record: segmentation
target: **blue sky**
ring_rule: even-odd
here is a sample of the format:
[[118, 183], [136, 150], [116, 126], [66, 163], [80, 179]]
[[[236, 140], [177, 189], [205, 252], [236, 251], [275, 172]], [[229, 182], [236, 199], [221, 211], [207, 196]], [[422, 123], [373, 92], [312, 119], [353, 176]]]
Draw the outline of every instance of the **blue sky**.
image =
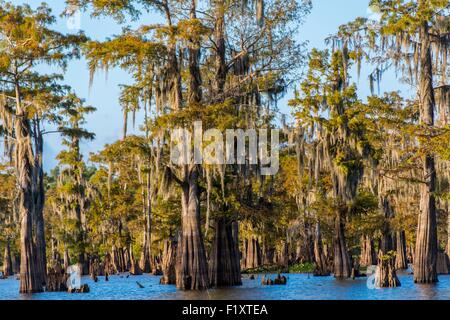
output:
[[[94, 152], [100, 149], [107, 143], [112, 143], [121, 137], [122, 127], [122, 113], [118, 101], [119, 90], [118, 85], [131, 82], [128, 74], [120, 70], [110, 70], [107, 77], [100, 73], [96, 74], [93, 86], [89, 89], [89, 74], [85, 59], [70, 62], [65, 74], [65, 82], [71, 85], [79, 96], [85, 98], [88, 104], [97, 108], [96, 112], [87, 117], [86, 128], [96, 134], [96, 139], [91, 142], [84, 142], [81, 148], [87, 160], [90, 152]], [[299, 30], [297, 36], [299, 40], [309, 42], [308, 48], [325, 48], [324, 38], [335, 32], [340, 25], [350, 21], [359, 16], [368, 16], [368, 6], [369, 0], [313, 0], [313, 10]], [[113, 20], [109, 18], [91, 19], [88, 13], [83, 13], [81, 17], [81, 29], [92, 39], [101, 40], [121, 32], [122, 27]], [[47, 135], [45, 143], [45, 167], [47, 171], [56, 165], [55, 155], [61, 150], [61, 139], [56, 135]], [[401, 90], [405, 92], [409, 90], [400, 84], [393, 74], [386, 74], [383, 80], [383, 91], [390, 91]], [[360, 79], [353, 78], [358, 84], [360, 96], [364, 97], [369, 94], [368, 74], [371, 68], [367, 66], [363, 68]], [[65, 1], [59, 0], [46, 0], [57, 17], [63, 10]], [[55, 28], [59, 31], [65, 33], [74, 31], [69, 29], [65, 18], [59, 18]], [[288, 114], [290, 109], [286, 106], [288, 99], [293, 96], [291, 90], [285, 98], [280, 101], [278, 105], [281, 112]], [[35, 7], [42, 1], [33, 1], [13, 0], [12, 3], [17, 5], [26, 2]], [[157, 18], [153, 14], [148, 14], [143, 17], [147, 23], [155, 23]], [[129, 26], [138, 26], [139, 22], [135, 23], [129, 22]], [[139, 114], [137, 114], [137, 124], [139, 124]]]

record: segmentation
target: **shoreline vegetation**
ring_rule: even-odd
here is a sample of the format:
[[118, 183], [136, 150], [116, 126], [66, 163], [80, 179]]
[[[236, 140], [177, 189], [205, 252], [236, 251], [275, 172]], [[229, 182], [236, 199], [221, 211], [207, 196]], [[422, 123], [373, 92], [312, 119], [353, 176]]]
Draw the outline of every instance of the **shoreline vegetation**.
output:
[[[412, 265], [414, 283], [428, 285], [438, 283], [440, 274], [450, 274], [450, 91], [448, 61], [450, 50], [450, 5], [448, 0], [370, 0], [374, 18], [356, 17], [324, 39], [327, 48], [309, 50], [301, 27], [313, 9], [313, 0], [111, 0], [65, 0], [65, 12], [54, 12], [49, 4], [30, 5], [0, 0], [0, 138], [2, 156], [0, 166], [0, 263], [4, 277], [19, 275], [21, 294], [52, 292], [89, 292], [89, 286], [72, 286], [72, 275], [90, 276], [93, 281], [128, 272], [127, 278], [148, 273], [160, 277], [159, 285], [175, 285], [178, 291], [202, 291], [210, 288], [242, 286], [242, 274], [278, 273], [275, 279], [263, 277], [262, 285], [288, 283], [284, 272], [349, 279], [365, 276], [366, 267], [377, 265], [376, 288], [401, 288], [398, 274]], [[90, 88], [101, 73], [121, 69], [131, 77], [116, 89], [119, 96], [115, 106], [89, 106], [65, 80], [67, 68], [77, 59], [86, 61]], [[121, 108], [123, 128], [120, 138], [86, 154], [81, 150], [96, 138], [88, 121], [99, 108]], [[121, 33], [95, 40], [82, 30], [58, 31], [57, 18], [72, 19], [82, 12], [94, 20], [108, 18], [122, 27]], [[45, 172], [45, 143], [53, 136], [61, 140], [56, 166]], [[384, 75], [389, 72], [411, 88], [411, 95], [385, 85]], [[241, 161], [198, 161], [198, 155], [220, 160], [219, 153], [240, 157]], [[280, 104], [289, 91], [294, 95], [284, 106], [289, 114], [282, 114]], [[174, 142], [175, 132], [182, 132], [185, 144]], [[224, 133], [234, 132], [228, 143], [223, 145]], [[357, 81], [363, 68], [369, 81]], [[201, 123], [200, 138], [194, 132]]]
[[288, 268], [275, 265], [264, 265], [256, 268], [244, 269], [240, 273], [250, 275], [254, 274], [275, 273], [308, 273], [313, 274], [315, 269], [314, 263], [298, 263], [289, 266]]

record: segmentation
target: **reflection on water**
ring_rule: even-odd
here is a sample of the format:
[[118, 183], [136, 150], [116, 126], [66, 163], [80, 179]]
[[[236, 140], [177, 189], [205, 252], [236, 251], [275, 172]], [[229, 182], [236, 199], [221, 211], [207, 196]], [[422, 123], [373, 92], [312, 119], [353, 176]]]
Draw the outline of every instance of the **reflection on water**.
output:
[[[402, 286], [398, 288], [374, 289], [369, 289], [366, 283], [367, 279], [363, 278], [352, 280], [336, 280], [332, 277], [315, 277], [305, 274], [287, 274], [288, 282], [286, 286], [261, 286], [260, 281], [262, 275], [256, 276], [256, 280], [251, 280], [244, 274], [243, 279], [243, 286], [221, 289], [213, 289], [203, 292], [184, 292], [176, 290], [174, 286], [159, 285], [159, 277], [150, 275], [134, 276], [111, 276], [110, 281], [106, 282], [103, 277], [99, 277], [99, 282], [95, 283], [87, 277], [83, 277], [82, 283], [89, 283], [91, 291], [85, 294], [53, 293], [49, 292], [31, 295], [22, 295], [18, 294], [19, 286], [19, 281], [12, 278], [0, 281], [0, 300], [32, 299], [45, 300], [99, 300], [122, 299], [129, 300], [154, 299], [220, 299], [243, 300], [255, 299], [270, 300], [320, 300], [329, 299], [352, 300], [384, 300], [388, 299], [395, 300], [420, 300], [425, 299], [429, 300], [440, 299], [450, 300], [450, 275], [439, 276], [439, 283], [431, 285], [414, 285], [412, 275], [399, 275]], [[145, 288], [139, 288], [136, 281], [142, 284]]]

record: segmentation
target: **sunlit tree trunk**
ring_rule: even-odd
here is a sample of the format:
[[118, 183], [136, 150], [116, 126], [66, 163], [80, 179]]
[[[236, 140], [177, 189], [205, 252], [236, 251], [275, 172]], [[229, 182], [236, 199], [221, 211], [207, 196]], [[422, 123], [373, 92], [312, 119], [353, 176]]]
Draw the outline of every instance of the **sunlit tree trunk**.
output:
[[13, 269], [11, 257], [10, 246], [10, 242], [8, 238], [5, 247], [5, 249], [3, 263], [3, 275], [7, 277], [13, 275]]
[[138, 167], [139, 173], [139, 179], [141, 183], [141, 189], [142, 205], [143, 217], [145, 222], [143, 230], [143, 241], [142, 252], [140, 260], [140, 266], [144, 273], [149, 273], [152, 271], [152, 267], [151, 258], [152, 258], [151, 251], [151, 227], [152, 211], [151, 194], [150, 181], [151, 177], [149, 172], [146, 175], [145, 189], [141, 174], [141, 170], [140, 166]]
[[240, 270], [237, 237], [238, 229], [237, 222], [230, 222], [224, 217], [216, 219], [214, 224], [215, 236], [212, 245], [212, 250], [210, 256], [209, 277], [211, 286], [218, 287], [240, 285], [242, 284]]
[[385, 254], [392, 250], [393, 250], [394, 246], [392, 234], [390, 226], [389, 221], [392, 217], [394, 213], [389, 200], [386, 196], [380, 196], [379, 203], [380, 209], [385, 219], [383, 226], [381, 242], [380, 250]]
[[164, 246], [162, 260], [162, 269], [163, 275], [160, 280], [160, 284], [176, 284], [176, 277], [175, 268], [176, 260], [177, 242], [175, 238], [171, 238], [164, 242]]
[[395, 269], [395, 255], [392, 256], [388, 255], [384, 255], [381, 249], [378, 260], [378, 275], [376, 278], [376, 286], [380, 288], [391, 287], [398, 287], [401, 285], [396, 274]]
[[15, 274], [19, 274], [20, 272], [20, 255], [19, 253], [15, 253], [12, 258], [13, 260], [13, 273]]
[[396, 255], [394, 251], [394, 243], [390, 225], [390, 220], [393, 216], [394, 212], [389, 199], [387, 196], [382, 195], [380, 198], [380, 207], [385, 219], [383, 227], [381, 243], [378, 254], [378, 261], [377, 266], [379, 274], [377, 278], [378, 283], [377, 284], [378, 287], [395, 287], [400, 286], [400, 282], [397, 277], [395, 265], [396, 261]]
[[45, 227], [43, 214], [45, 201], [44, 174], [43, 167], [43, 138], [40, 126], [40, 119], [35, 119], [35, 128], [34, 132], [35, 138], [35, 152], [34, 175], [34, 218], [36, 236], [35, 234], [36, 252], [36, 270], [37, 276], [42, 284], [46, 284], [47, 266], [45, 232]]
[[360, 265], [363, 266], [376, 265], [377, 261], [373, 240], [369, 237], [371, 236], [362, 236], [361, 241], [361, 252]]
[[323, 248], [322, 241], [320, 226], [319, 222], [316, 222], [314, 241], [314, 256], [315, 266], [314, 275], [317, 276], [324, 276], [329, 275], [327, 263], [326, 258], [323, 252]]
[[[429, 152], [422, 157], [423, 167], [423, 182], [420, 187], [420, 211], [418, 219], [418, 223], [414, 261], [414, 281], [417, 283], [430, 283], [438, 281], [436, 269], [437, 249], [437, 235], [435, 193], [436, 176], [434, 156]], [[433, 84], [432, 65], [428, 23], [423, 21], [420, 31], [420, 40], [421, 46], [419, 66], [420, 70], [419, 86], [420, 120], [420, 124], [430, 129], [434, 124], [434, 103]]]
[[398, 269], [407, 269], [408, 265], [407, 264], [406, 243], [406, 240], [405, 231], [401, 230], [403, 231], [397, 232], [396, 241], [396, 255], [395, 268]]
[[[211, 286], [232, 286], [241, 284], [240, 263], [240, 259], [238, 245], [238, 234], [239, 230], [237, 222], [233, 222], [225, 217], [219, 217], [215, 222], [215, 235], [211, 249], [209, 270], [210, 282]], [[215, 63], [216, 71], [214, 85], [214, 91], [216, 99], [221, 102], [225, 101], [224, 92], [224, 88], [226, 79], [225, 50], [225, 37], [224, 33], [225, 23], [225, 2], [221, 0], [214, 1], [215, 9], [215, 22], [214, 35], [216, 44], [215, 59]]]
[[66, 247], [64, 251], [64, 258], [63, 256], [64, 264], [64, 270], [67, 270], [70, 265], [70, 258], [69, 253], [67, 247]]
[[338, 210], [337, 215], [334, 222], [334, 278], [346, 278], [350, 277], [351, 273], [351, 265], [346, 243], [345, 240], [344, 226], [345, 213], [347, 209], [346, 206], [341, 206]]
[[33, 242], [33, 217], [34, 209], [33, 186], [33, 164], [34, 160], [32, 147], [30, 122], [26, 111], [22, 105], [19, 85], [17, 81], [15, 86], [16, 100], [15, 135], [16, 134], [15, 154], [14, 158], [17, 177], [19, 196], [18, 208], [20, 213], [21, 220], [20, 237], [21, 262], [20, 273], [20, 293], [30, 293], [43, 291], [42, 283], [36, 273], [36, 267], [35, 250]]
[[[190, 165], [184, 165], [184, 181], [182, 187], [183, 191], [182, 196], [182, 228], [177, 250], [176, 279], [177, 287], [184, 290], [201, 290], [209, 287], [207, 260], [202, 236], [200, 220], [200, 194], [198, 185], [199, 175], [199, 170], [198, 166], [194, 164]], [[189, 42], [189, 96], [188, 101], [189, 105], [200, 104], [202, 97], [200, 71], [199, 64], [199, 60], [200, 44], [195, 41]], [[195, 20], [196, 16], [196, 11], [195, 0], [192, 0], [190, 18]]]
[[[74, 216], [76, 223], [76, 231], [75, 229], [77, 245], [79, 249], [78, 252], [78, 264], [80, 265], [82, 274], [86, 274], [89, 272], [86, 269], [87, 262], [85, 258], [85, 251], [84, 244], [85, 246], [84, 232], [82, 222], [82, 205], [84, 194], [82, 184], [82, 179], [83, 179], [80, 166], [78, 163], [81, 157], [79, 149], [79, 137], [73, 135], [71, 143], [71, 148], [75, 153], [77, 158], [76, 160], [76, 164], [71, 166], [71, 173], [73, 176], [76, 193], [76, 198], [73, 204]], [[75, 125], [74, 127], [76, 128], [79, 126]]]
[[146, 192], [147, 194], [146, 199], [147, 203], [146, 205], [147, 209], [146, 214], [147, 212], [146, 221], [146, 228], [147, 250], [147, 254], [149, 258], [150, 264], [150, 269], [152, 269], [151, 261], [152, 255], [152, 222], [153, 218], [152, 213], [153, 213], [152, 208], [152, 194], [151, 183], [153, 171], [152, 167], [150, 167], [149, 172], [146, 177]]
[[262, 262], [262, 254], [260, 245], [258, 237], [250, 236], [244, 241], [244, 253], [242, 259], [242, 268], [249, 269], [257, 268], [257, 267], [261, 266]]
[[205, 289], [209, 287], [207, 264], [206, 257], [200, 223], [200, 207], [197, 181], [198, 170], [192, 170], [188, 179], [189, 183], [183, 186], [182, 201], [182, 228], [177, 249], [176, 282], [177, 287], [184, 290], [198, 290]]

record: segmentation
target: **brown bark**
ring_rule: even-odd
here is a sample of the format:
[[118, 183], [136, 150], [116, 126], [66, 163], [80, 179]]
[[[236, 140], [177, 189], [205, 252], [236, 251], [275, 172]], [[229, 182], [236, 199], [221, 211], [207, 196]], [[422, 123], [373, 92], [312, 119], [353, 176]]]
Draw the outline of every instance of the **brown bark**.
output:
[[177, 242], [175, 238], [169, 240], [165, 240], [162, 261], [162, 269], [163, 275], [160, 280], [160, 284], [176, 284], [176, 275], [175, 268], [176, 262]]
[[[414, 262], [414, 281], [417, 283], [432, 283], [438, 281], [436, 269], [437, 249], [437, 235], [435, 193], [436, 190], [435, 185], [436, 180], [435, 161], [433, 154], [429, 153], [422, 157], [423, 165], [423, 182], [420, 187], [420, 209], [416, 239], [416, 244]], [[430, 42], [427, 22], [423, 22], [420, 31], [420, 41], [421, 45], [420, 60], [419, 98], [420, 100], [420, 124], [429, 128], [434, 125], [434, 103], [432, 64], [430, 46]]]
[[7, 240], [5, 248], [3, 263], [3, 275], [6, 277], [12, 276], [14, 273], [13, 274], [13, 269], [11, 257], [10, 246], [9, 240]]
[[145, 245], [142, 250], [143, 250], [141, 254], [140, 262], [139, 264], [144, 273], [150, 273], [151, 271], [151, 265], [150, 258], [148, 254], [148, 252], [147, 245]]
[[406, 244], [405, 231], [401, 230], [403, 231], [397, 232], [396, 239], [396, 256], [395, 265], [396, 269], [407, 269], [408, 265], [407, 265]]
[[237, 222], [231, 222], [225, 217], [217, 218], [214, 224], [215, 234], [211, 249], [209, 271], [210, 286], [215, 287], [242, 285], [240, 269], [238, 245], [238, 227]]
[[[188, 103], [199, 103], [202, 99], [202, 93], [201, 86], [202, 82], [199, 64], [200, 52], [200, 45], [199, 40], [195, 39], [190, 41], [188, 50], [189, 54], [188, 60], [189, 70], [189, 78], [190, 84], [189, 82]], [[190, 19], [196, 19], [196, 0], [191, 0], [191, 4]]]
[[47, 266], [45, 232], [45, 226], [43, 214], [45, 202], [44, 174], [43, 167], [43, 140], [42, 131], [40, 127], [40, 119], [36, 119], [34, 128], [35, 144], [36, 153], [35, 151], [33, 188], [34, 196], [34, 221], [36, 236], [35, 234], [36, 252], [36, 273], [39, 281], [42, 285], [46, 285]]
[[286, 269], [288, 268], [289, 264], [289, 247], [287, 241], [282, 241], [282, 243], [279, 254], [278, 265], [283, 268]]
[[114, 266], [115, 272], [120, 273], [120, 272], [124, 272], [126, 271], [124, 263], [124, 255], [123, 248], [118, 248], [115, 246], [113, 246], [112, 249], [112, 262]]
[[93, 256], [95, 257], [91, 257], [89, 265], [89, 274], [92, 280], [97, 281], [97, 277], [102, 274], [101, 267], [99, 260], [97, 256]]
[[314, 276], [328, 276], [330, 273], [328, 269], [327, 261], [325, 256], [323, 252], [322, 240], [321, 236], [320, 225], [318, 221], [316, 224], [314, 242], [314, 259], [315, 263]]
[[48, 269], [46, 290], [50, 292], [54, 292], [67, 291], [67, 284], [68, 276], [66, 273], [64, 268], [62, 268], [61, 264], [57, 261], [52, 267]]
[[20, 254], [16, 253], [13, 256], [13, 264], [12, 262], [13, 269], [13, 273], [15, 274], [19, 274], [20, 272]]
[[[178, 288], [185, 290], [201, 290], [209, 287], [208, 270], [206, 257], [200, 223], [200, 195], [198, 183], [199, 175], [199, 169], [197, 165], [193, 164], [183, 166], [184, 176], [182, 187], [182, 226], [178, 243], [177, 251], [176, 276], [176, 284]], [[199, 63], [199, 55], [200, 45], [199, 41], [195, 39], [189, 43], [189, 94], [188, 101], [189, 105], [196, 105], [200, 104], [202, 99], [201, 82]], [[196, 0], [191, 0], [191, 6], [190, 19], [196, 19]]]
[[378, 261], [378, 276], [376, 277], [376, 281], [375, 285], [380, 288], [387, 287], [398, 287], [401, 285], [399, 280], [397, 277], [395, 269], [395, 255], [384, 255], [382, 251], [380, 250]]
[[151, 250], [151, 236], [152, 214], [151, 189], [151, 181], [152, 168], [146, 176], [146, 184], [145, 188], [146, 192], [144, 190], [144, 185], [141, 189], [142, 205], [142, 209], [145, 222], [143, 236], [143, 244], [142, 251], [139, 264], [141, 269], [145, 273], [150, 273], [152, 270], [152, 266], [151, 259], [152, 255]]
[[70, 258], [69, 253], [67, 248], [65, 248], [64, 253], [64, 269], [67, 270], [70, 265]]
[[129, 270], [131, 275], [141, 275], [143, 272], [139, 266], [138, 262], [137, 261], [134, 257], [134, 256], [131, 244], [130, 245], [128, 250], [130, 265]]
[[337, 215], [335, 219], [334, 242], [334, 278], [349, 278], [351, 275], [351, 267], [350, 258], [348, 253], [345, 239], [344, 226], [344, 218], [346, 207], [340, 207], [338, 211]]
[[263, 265], [270, 265], [274, 264], [274, 262], [275, 248], [271, 247], [266, 244], [263, 247], [263, 257], [262, 261]]
[[261, 251], [259, 243], [259, 241], [256, 237], [250, 236], [249, 238], [245, 239], [244, 244], [244, 252], [242, 263], [242, 268], [245, 269], [252, 269], [261, 266]]
[[104, 272], [105, 276], [112, 275], [110, 274], [115, 274], [117, 271], [113, 262], [113, 259], [110, 253], [109, 252], [105, 254], [103, 265], [104, 265]]
[[177, 257], [176, 270], [176, 283], [178, 288], [185, 290], [199, 290], [208, 288], [209, 284], [207, 263], [200, 223], [200, 209], [198, 183], [198, 173], [197, 169], [193, 169], [190, 173], [188, 179], [188, 184], [183, 184], [182, 203], [182, 227], [179, 238], [176, 257]]
[[19, 195], [18, 207], [21, 219], [20, 240], [21, 263], [20, 272], [20, 293], [30, 293], [43, 291], [42, 281], [36, 273], [35, 247], [33, 241], [33, 219], [34, 209], [33, 186], [33, 165], [34, 161], [31, 138], [30, 124], [26, 110], [22, 107], [20, 90], [17, 79], [16, 88], [16, 115], [14, 124], [16, 137], [15, 152], [14, 158], [16, 170]]
[[411, 243], [407, 248], [407, 260], [408, 262], [413, 264], [414, 262], [414, 247]]
[[445, 252], [438, 251], [437, 261], [436, 270], [437, 274], [449, 274], [449, 260]]
[[119, 250], [120, 257], [120, 261], [122, 272], [129, 270], [127, 267], [126, 254], [126, 249], [125, 249], [121, 247]]
[[379, 250], [386, 253], [394, 249], [394, 243], [391, 229], [390, 224], [390, 219], [394, 216], [394, 212], [390, 202], [390, 200], [387, 196], [381, 195], [380, 198], [380, 207], [385, 219], [383, 225], [382, 235]]
[[215, 87], [215, 91], [218, 96], [219, 100], [223, 101], [224, 97], [223, 96], [226, 78], [227, 68], [226, 70], [225, 57], [226, 52], [225, 45], [225, 36], [224, 32], [225, 24], [225, 15], [224, 0], [216, 0], [215, 17], [215, 25], [214, 34], [216, 46], [216, 53], [215, 62], [216, 66]]
[[367, 236], [362, 236], [361, 241], [361, 252], [360, 265], [363, 266], [375, 265], [377, 264], [377, 260], [373, 241], [370, 237], [370, 236], [365, 235]]

